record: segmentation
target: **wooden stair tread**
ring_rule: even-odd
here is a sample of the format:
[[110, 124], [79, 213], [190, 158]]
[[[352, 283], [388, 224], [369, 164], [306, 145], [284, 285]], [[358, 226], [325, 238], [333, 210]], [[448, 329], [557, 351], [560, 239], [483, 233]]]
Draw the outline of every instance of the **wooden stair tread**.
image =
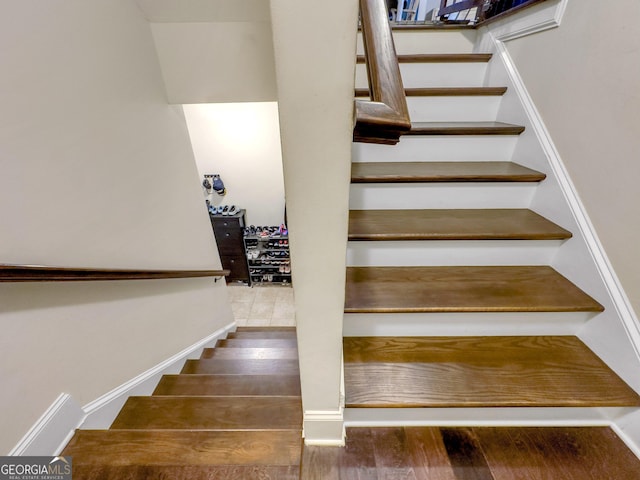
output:
[[296, 327], [276, 326], [261, 327], [259, 326], [240, 326], [236, 328], [235, 333], [260, 332], [269, 334], [277, 332], [286, 333], [295, 335], [296, 331]]
[[299, 375], [219, 375], [193, 374], [191, 375], [163, 375], [152, 395], [182, 395], [186, 396], [211, 395], [219, 396], [228, 395], [244, 396], [259, 395], [274, 396], [272, 395], [301, 396]]
[[545, 266], [439, 266], [435, 267], [347, 267], [345, 313], [452, 312], [538, 312], [603, 311], [601, 305], [552, 268]]
[[526, 128], [523, 126], [502, 122], [484, 121], [486, 122], [412, 122], [411, 130], [404, 135], [520, 135]]
[[276, 396], [232, 396], [196, 396], [192, 397], [178, 396], [151, 396], [149, 397], [130, 397], [112, 424], [111, 429], [197, 429], [220, 430], [242, 430], [287, 429], [300, 430], [302, 426], [302, 409], [300, 397]]
[[[616, 434], [608, 427], [431, 427], [347, 427], [346, 432], [346, 446], [333, 448], [306, 446], [303, 451], [301, 479], [329, 478], [370, 479], [393, 478], [447, 480], [580, 480], [592, 479], [629, 480], [638, 478], [640, 461]], [[328, 472], [323, 477], [317, 472]]]
[[224, 374], [247, 375], [299, 375], [298, 361], [289, 359], [281, 360], [263, 360], [259, 359], [255, 360], [211, 359], [202, 359], [200, 360], [187, 360], [181, 372], [183, 374]]
[[213, 358], [224, 359], [298, 359], [298, 352], [297, 348], [284, 348], [262, 347], [217, 347], [215, 348], [205, 348], [201, 355], [201, 359]]
[[299, 474], [300, 466], [246, 465], [130, 465], [119, 466], [99, 465], [81, 465], [76, 468], [75, 463], [73, 469], [74, 478], [85, 480], [133, 480], [146, 479], [199, 480], [230, 479], [255, 480], [271, 479], [284, 480], [300, 480]]
[[[405, 88], [405, 96], [409, 97], [440, 96], [502, 96], [507, 91], [507, 87], [424, 87], [420, 88]], [[355, 97], [370, 97], [370, 92], [368, 88], [357, 88], [355, 91]]]
[[302, 441], [300, 430], [247, 431], [123, 430], [77, 430], [73, 438], [63, 451], [62, 455], [73, 456], [74, 477], [78, 466], [84, 465], [105, 465], [114, 466], [137, 465], [154, 466], [199, 465], [249, 465], [298, 466], [300, 461]]
[[275, 330], [271, 331], [257, 330], [237, 330], [239, 331], [227, 333], [227, 339], [291, 339], [295, 340], [297, 338], [295, 331], [285, 330]]
[[511, 162], [492, 162], [361, 162], [352, 162], [351, 178], [352, 183], [404, 183], [433, 182], [539, 182], [546, 178], [545, 174]]
[[216, 348], [293, 348], [297, 348], [297, 339], [293, 338], [269, 338], [265, 339], [261, 338], [229, 338], [216, 341]]
[[492, 240], [511, 239], [534, 240], [550, 240], [567, 239], [571, 237], [571, 233], [529, 209], [431, 209], [429, 210], [351, 210], [349, 216], [349, 240], [443, 240], [447, 239], [464, 240]]
[[346, 403], [348, 407], [568, 407], [640, 406], [640, 397], [575, 336], [517, 337], [348, 337], [344, 338]]
[[265, 480], [269, 479], [286, 480], [300, 480], [299, 474], [300, 466], [246, 465], [160, 465], [156, 466], [138, 465], [113, 466], [103, 465], [81, 465], [76, 468], [75, 463], [73, 469], [74, 478], [85, 480], [128, 480], [151, 479], [192, 480], [236, 479], [249, 480]]
[[[401, 63], [485, 63], [490, 61], [492, 57], [492, 54], [471, 53], [460, 53], [456, 54], [405, 54], [397, 55], [398, 62]], [[365, 63], [365, 59], [364, 55], [357, 55], [356, 58], [357, 63]]]

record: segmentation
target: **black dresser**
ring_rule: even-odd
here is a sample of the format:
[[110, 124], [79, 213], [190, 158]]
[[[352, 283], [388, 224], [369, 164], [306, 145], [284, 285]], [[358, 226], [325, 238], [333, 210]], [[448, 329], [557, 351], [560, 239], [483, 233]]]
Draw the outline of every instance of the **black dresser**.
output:
[[231, 273], [226, 278], [228, 282], [242, 282], [249, 283], [249, 273], [243, 241], [243, 229], [245, 225], [245, 210], [240, 210], [237, 214], [228, 216], [218, 215], [210, 215], [210, 217], [220, 256], [223, 269], [228, 269]]

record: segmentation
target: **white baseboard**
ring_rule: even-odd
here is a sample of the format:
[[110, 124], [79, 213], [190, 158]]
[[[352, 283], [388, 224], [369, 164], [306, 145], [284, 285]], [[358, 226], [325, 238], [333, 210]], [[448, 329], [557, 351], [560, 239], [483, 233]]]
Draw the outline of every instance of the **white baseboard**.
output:
[[344, 414], [344, 410], [342, 408], [336, 411], [304, 411], [304, 429], [303, 433], [304, 439], [306, 445], [321, 446], [345, 446], [345, 430], [343, 418]]
[[94, 401], [82, 407], [68, 394], [62, 393], [11, 451], [10, 456], [46, 456], [59, 454], [79, 427], [90, 429], [107, 429], [128, 397], [134, 395], [148, 395], [153, 391], [161, 376], [167, 373], [177, 373], [187, 358], [199, 355], [200, 351], [210, 345], [214, 345], [217, 340], [225, 337], [228, 332], [235, 329], [237, 323], [233, 322], [206, 337], [166, 360], [107, 393]]
[[86, 415], [82, 408], [69, 394], [62, 393], [44, 413], [15, 447], [9, 452], [9, 456], [42, 456], [57, 455], [73, 434], [74, 430], [81, 424]]
[[180, 352], [107, 393], [95, 400], [85, 405], [83, 409], [86, 413], [86, 418], [81, 427], [87, 429], [106, 429], [110, 426], [128, 397], [136, 395], [150, 395], [159, 381], [162, 375], [175, 373], [179, 373], [185, 360], [193, 356], [197, 357], [203, 348], [216, 343], [218, 339], [224, 338], [228, 332], [234, 329], [236, 325], [234, 321], [204, 338]]

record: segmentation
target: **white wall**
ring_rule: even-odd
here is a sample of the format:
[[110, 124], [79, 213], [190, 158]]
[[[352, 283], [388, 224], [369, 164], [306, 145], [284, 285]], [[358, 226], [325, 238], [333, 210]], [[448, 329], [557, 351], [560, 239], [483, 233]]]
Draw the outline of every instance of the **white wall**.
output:
[[640, 38], [636, 21], [640, 14], [640, 3], [634, 0], [622, 0], [615, 3], [615, 9], [608, 2], [590, 2], [587, 8], [583, 2], [569, 1], [560, 28], [508, 42], [507, 46], [545, 123], [548, 128], [617, 274], [636, 311], [640, 311], [640, 251], [637, 247], [637, 239], [640, 234], [640, 195], [636, 180], [640, 177], [640, 163], [637, 159], [640, 148], [640, 98], [638, 94], [640, 82]]
[[207, 196], [212, 205], [235, 205], [246, 210], [246, 220], [248, 225], [279, 225], [284, 222], [285, 197], [277, 102], [265, 102], [261, 103], [231, 103], [183, 105], [195, 157], [201, 179], [207, 174], [219, 173], [227, 191], [225, 197], [214, 193]]
[[267, 102], [276, 100], [276, 89], [271, 24], [267, 21], [225, 22], [152, 23], [152, 29], [167, 91], [169, 102], [175, 104], [232, 102]]
[[[133, 0], [19, 0], [0, 0], [0, 44], [5, 45], [0, 55], [0, 205], [0, 262], [92, 267], [157, 268], [215, 268], [220, 266], [182, 113], [167, 103], [150, 27]], [[1, 452], [10, 450], [62, 391], [82, 404], [87, 403], [232, 321], [223, 282], [184, 280], [59, 284], [0, 284], [0, 350], [4, 353], [0, 368]]]

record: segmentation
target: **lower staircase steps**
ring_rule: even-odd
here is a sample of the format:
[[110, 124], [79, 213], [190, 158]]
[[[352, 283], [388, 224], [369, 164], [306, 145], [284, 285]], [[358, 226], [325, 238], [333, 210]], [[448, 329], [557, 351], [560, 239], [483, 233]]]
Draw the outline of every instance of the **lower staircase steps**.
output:
[[247, 338], [241, 337], [239, 338], [230, 338], [218, 340], [216, 344], [216, 348], [293, 348], [297, 346], [297, 340], [294, 338], [289, 339], [285, 338], [267, 338], [263, 339], [255, 338]]
[[[244, 342], [247, 346], [235, 345], [203, 350], [203, 359], [189, 362], [204, 362], [202, 370], [217, 370], [215, 374], [189, 373], [163, 376], [152, 396], [129, 397], [108, 430], [78, 430], [61, 454], [73, 456], [73, 474], [75, 479], [92, 479], [163, 478], [201, 480], [216, 478], [260, 479], [269, 478], [292, 480], [299, 478], [302, 444], [302, 407], [294, 329], [240, 328], [229, 342]], [[284, 342], [286, 346], [270, 346], [262, 342]]]
[[296, 332], [295, 327], [270, 327], [266, 328], [258, 327], [238, 327], [235, 332], [231, 332], [227, 335], [227, 339], [249, 339], [251, 338], [264, 340], [267, 339], [283, 339], [296, 340]]
[[551, 267], [543, 266], [411, 266], [407, 267], [347, 267], [345, 313], [401, 313], [424, 312], [574, 312], [578, 311], [599, 312], [604, 309], [600, 304]]
[[171, 429], [226, 430], [299, 429], [302, 416], [300, 397], [276, 396], [197, 396], [193, 397], [177, 396], [145, 396], [143, 397], [130, 397], [112, 424], [111, 429]]
[[189, 396], [206, 395], [259, 396], [274, 396], [278, 395], [289, 396], [301, 396], [299, 375], [212, 375], [192, 374], [190, 375], [164, 375], [152, 395], [182, 395]]
[[448, 182], [540, 182], [546, 178], [545, 174], [512, 162], [482, 161], [478, 162], [357, 162], [352, 164], [351, 183], [425, 183]]
[[345, 366], [346, 406], [350, 408], [439, 407], [571, 407], [640, 406], [640, 397], [578, 339], [573, 336], [490, 336], [486, 337], [345, 337], [343, 341]]
[[205, 348], [200, 358], [205, 359], [213, 358], [220, 359], [298, 359], [298, 354], [297, 348], [286, 347], [282, 348], [276, 347], [247, 347], [243, 348], [225, 347], [218, 347], [214, 348]]
[[68, 455], [73, 456], [73, 478], [80, 480], [123, 480], [146, 479], [197, 480], [226, 479], [269, 479], [298, 480], [301, 457], [301, 442], [299, 433], [290, 431], [251, 432], [181, 431], [110, 431], [79, 431], [67, 447]]
[[207, 358], [209, 359], [187, 360], [183, 368], [180, 373], [185, 374], [214, 374], [257, 375], [299, 375], [299, 371], [298, 360], [290, 359], [278, 360], [256, 359], [227, 359]]
[[506, 240], [561, 240], [571, 238], [570, 232], [528, 209], [412, 209], [408, 210], [350, 210], [348, 240]]

